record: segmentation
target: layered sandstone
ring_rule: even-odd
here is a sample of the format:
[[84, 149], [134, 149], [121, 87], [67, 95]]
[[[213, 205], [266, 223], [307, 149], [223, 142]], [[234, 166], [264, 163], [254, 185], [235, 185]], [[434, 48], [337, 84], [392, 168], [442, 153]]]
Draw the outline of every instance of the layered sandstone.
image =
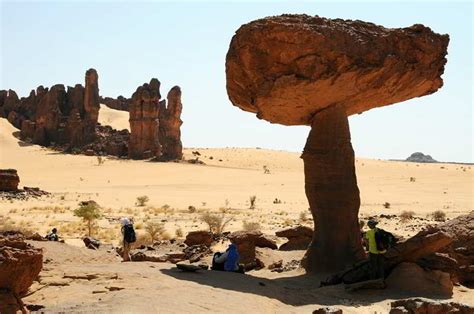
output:
[[177, 160], [182, 159], [182, 152], [181, 133], [180, 129], [183, 122], [181, 119], [182, 108], [181, 97], [181, 90], [179, 86], [175, 86], [168, 92], [166, 105], [165, 102], [160, 102], [159, 127], [159, 136], [162, 147], [162, 154], [161, 159], [166, 160]]
[[27, 97], [19, 99], [14, 91], [2, 92], [0, 96], [0, 115], [7, 118], [10, 123], [21, 130], [20, 134], [21, 138], [43, 146], [58, 145], [64, 145], [70, 148], [80, 147], [95, 140], [95, 128], [97, 124], [99, 108], [100, 108], [99, 100], [98, 77], [97, 73], [94, 69], [90, 69], [86, 72], [85, 87], [79, 84], [66, 89], [64, 85], [58, 84], [48, 88], [40, 86]]
[[5, 192], [17, 191], [20, 180], [20, 179], [17, 173], [17, 170], [13, 169], [0, 169], [0, 191], [7, 191]]
[[160, 82], [154, 77], [150, 82], [138, 87], [136, 91], [132, 96], [131, 104], [129, 109], [130, 117], [129, 119], [131, 131], [129, 145], [129, 157], [133, 159], [142, 159], [161, 156], [161, 147], [159, 139], [159, 111], [160, 107], [159, 103], [161, 98], [160, 91]]
[[305, 189], [315, 224], [313, 238], [303, 264], [308, 271], [327, 272], [337, 271], [364, 259], [364, 253], [359, 239], [358, 214], [360, 202], [354, 164], [354, 155], [347, 116], [378, 107], [433, 93], [441, 87], [449, 36], [435, 33], [425, 26], [417, 25], [400, 29], [388, 29], [371, 23], [338, 19], [334, 20], [304, 15], [284, 15], [257, 20], [241, 26], [232, 39], [226, 59], [227, 92], [232, 103], [243, 110], [256, 113], [258, 118], [285, 125], [310, 125], [311, 129], [303, 153], [305, 177]]
[[25, 310], [21, 302], [20, 298], [26, 293], [33, 282], [37, 277], [42, 268], [43, 256], [41, 250], [34, 248], [30, 245], [24, 242], [24, 238], [20, 233], [10, 232], [2, 232], [0, 235], [0, 290], [5, 289], [6, 293], [5, 292], [0, 295], [0, 313], [14, 313], [19, 310]]

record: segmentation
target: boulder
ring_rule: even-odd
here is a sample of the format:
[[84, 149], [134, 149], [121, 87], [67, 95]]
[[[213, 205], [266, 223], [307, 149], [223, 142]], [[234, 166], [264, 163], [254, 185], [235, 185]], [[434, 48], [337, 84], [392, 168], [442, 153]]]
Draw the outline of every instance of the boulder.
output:
[[19, 176], [18, 175], [17, 170], [13, 169], [0, 169], [0, 191], [12, 192], [13, 191], [18, 191], [18, 187], [20, 180]]
[[287, 251], [294, 250], [306, 250], [311, 242], [312, 240], [313, 230], [309, 227], [298, 225], [298, 226], [278, 231], [274, 234], [279, 237], [287, 237], [288, 241], [280, 246], [279, 250]]
[[207, 231], [201, 231], [192, 231], [187, 234], [184, 243], [189, 246], [200, 245], [205, 245], [209, 247], [210, 247], [213, 241], [213, 236], [211, 232]]
[[[43, 254], [41, 249], [37, 249], [26, 243], [22, 234], [14, 232], [2, 232], [0, 235], [0, 291], [4, 290], [0, 295], [0, 313], [12, 313], [8, 310], [19, 308], [21, 311], [23, 306], [19, 298], [24, 295], [37, 277], [41, 270], [43, 265]], [[16, 306], [14, 300], [19, 300]]]
[[228, 239], [237, 246], [240, 257], [239, 263], [244, 265], [245, 269], [250, 269], [257, 266], [256, 253], [255, 249], [257, 240], [262, 236], [261, 231], [237, 231], [228, 235]]
[[240, 27], [232, 38], [226, 58], [226, 86], [229, 97], [233, 105], [256, 114], [258, 118], [284, 125], [310, 125], [311, 129], [302, 155], [305, 175], [305, 190], [315, 224], [313, 239], [305, 256], [303, 264], [307, 271], [323, 273], [339, 271], [362, 260], [365, 255], [359, 238], [354, 235], [359, 233], [358, 216], [360, 199], [355, 172], [354, 157], [347, 116], [360, 113], [375, 108], [434, 93], [441, 87], [449, 36], [436, 34], [429, 28], [419, 24], [404, 28], [389, 28], [357, 20], [327, 19], [316, 16], [300, 15], [281, 15], [256, 20]]
[[260, 236], [255, 240], [255, 243], [256, 247], [263, 248], [267, 248], [275, 250], [279, 248], [278, 247], [276, 241], [275, 241], [269, 237], [261, 233], [260, 232]]
[[390, 314], [445, 314], [449, 313], [464, 314], [474, 314], [474, 308], [468, 305], [454, 302], [446, 302], [434, 301], [429, 299], [421, 298], [412, 298], [406, 299], [398, 300], [391, 302], [391, 307]]
[[387, 286], [395, 291], [403, 293], [412, 296], [451, 297], [453, 292], [453, 284], [448, 273], [443, 272], [436, 270], [425, 270], [415, 263], [411, 263], [403, 262], [396, 266], [386, 280]]
[[313, 311], [313, 314], [341, 314], [344, 312], [340, 309], [328, 307], [323, 307], [325, 308], [320, 308], [316, 310]]

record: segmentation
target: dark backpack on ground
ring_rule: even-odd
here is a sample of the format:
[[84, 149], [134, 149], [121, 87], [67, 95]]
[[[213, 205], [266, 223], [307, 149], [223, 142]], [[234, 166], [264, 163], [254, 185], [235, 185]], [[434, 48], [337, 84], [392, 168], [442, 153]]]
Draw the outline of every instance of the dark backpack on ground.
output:
[[136, 235], [134, 230], [133, 225], [129, 224], [124, 226], [124, 240], [128, 243], [132, 243], [136, 242]]
[[379, 251], [387, 250], [388, 249], [396, 245], [396, 239], [393, 235], [393, 234], [382, 229], [378, 229], [375, 233], [375, 239], [378, 252]]

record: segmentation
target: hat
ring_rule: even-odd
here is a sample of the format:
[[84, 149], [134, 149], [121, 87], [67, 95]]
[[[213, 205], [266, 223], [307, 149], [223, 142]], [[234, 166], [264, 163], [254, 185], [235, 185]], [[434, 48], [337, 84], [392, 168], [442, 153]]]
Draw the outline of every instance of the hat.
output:
[[124, 217], [120, 219], [120, 224], [121, 222], [122, 226], [125, 226], [130, 224], [130, 221], [128, 217]]

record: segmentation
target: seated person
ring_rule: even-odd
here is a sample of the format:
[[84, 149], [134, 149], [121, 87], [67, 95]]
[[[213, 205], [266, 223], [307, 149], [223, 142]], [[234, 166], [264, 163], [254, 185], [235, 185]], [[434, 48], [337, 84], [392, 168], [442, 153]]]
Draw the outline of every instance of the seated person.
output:
[[53, 228], [51, 232], [46, 235], [45, 238], [50, 241], [59, 241], [59, 236], [57, 234], [57, 229], [55, 228]]
[[243, 267], [238, 264], [239, 260], [239, 254], [237, 248], [235, 244], [230, 244], [227, 250], [223, 253], [218, 252], [213, 255], [212, 265], [211, 269], [214, 270], [227, 271], [244, 273]]

